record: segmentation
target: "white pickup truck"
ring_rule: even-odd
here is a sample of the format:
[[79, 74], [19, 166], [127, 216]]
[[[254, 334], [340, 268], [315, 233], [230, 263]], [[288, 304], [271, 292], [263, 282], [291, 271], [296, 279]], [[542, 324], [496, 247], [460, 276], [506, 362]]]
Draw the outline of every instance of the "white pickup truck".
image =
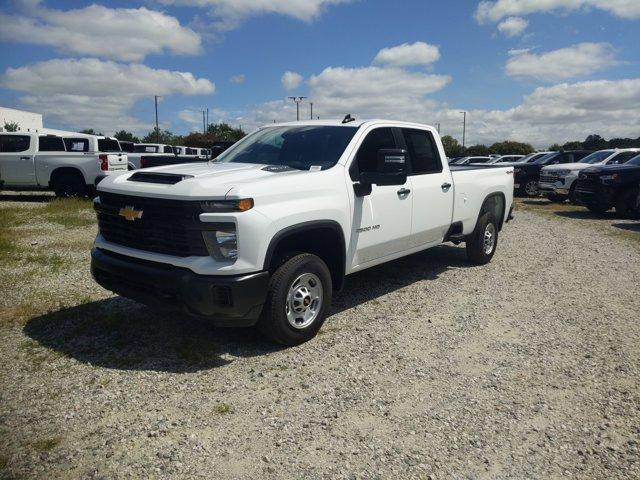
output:
[[91, 191], [96, 182], [106, 176], [121, 173], [127, 170], [127, 155], [120, 151], [120, 147], [116, 139], [82, 134], [67, 136], [48, 135], [26, 132], [0, 133], [0, 187], [4, 189], [19, 190], [52, 190], [59, 196], [84, 195]]
[[274, 341], [289, 345], [302, 343], [316, 335], [329, 310], [333, 292], [340, 289], [349, 274], [447, 242], [465, 242], [469, 261], [480, 265], [490, 261], [496, 250], [499, 232], [512, 215], [513, 167], [449, 167], [437, 131], [428, 125], [390, 121], [314, 121], [267, 125], [241, 140], [213, 161], [145, 169], [101, 181], [94, 204], [100, 228], [92, 250], [92, 275], [106, 289], [150, 305], [172, 305], [221, 326], [256, 326]]

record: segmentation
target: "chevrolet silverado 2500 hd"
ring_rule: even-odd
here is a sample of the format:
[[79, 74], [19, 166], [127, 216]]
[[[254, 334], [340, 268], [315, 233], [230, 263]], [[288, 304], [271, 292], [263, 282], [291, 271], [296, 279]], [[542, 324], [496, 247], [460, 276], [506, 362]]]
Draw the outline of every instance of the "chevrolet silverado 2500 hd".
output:
[[52, 190], [59, 196], [83, 195], [92, 190], [95, 182], [104, 176], [126, 172], [127, 168], [127, 155], [121, 152], [117, 139], [80, 134], [65, 137], [27, 132], [0, 133], [0, 187], [13, 190]]
[[104, 288], [150, 305], [170, 304], [223, 326], [256, 326], [275, 341], [292, 346], [312, 338], [325, 320], [335, 290], [341, 289], [346, 275], [450, 241], [465, 242], [469, 260], [479, 265], [490, 261], [496, 250], [499, 231], [511, 217], [513, 193], [513, 167], [449, 167], [436, 129], [416, 123], [350, 120], [298, 122], [265, 126], [235, 144], [214, 162], [202, 162], [140, 170], [100, 182], [94, 203], [100, 228], [92, 252], [92, 275]]

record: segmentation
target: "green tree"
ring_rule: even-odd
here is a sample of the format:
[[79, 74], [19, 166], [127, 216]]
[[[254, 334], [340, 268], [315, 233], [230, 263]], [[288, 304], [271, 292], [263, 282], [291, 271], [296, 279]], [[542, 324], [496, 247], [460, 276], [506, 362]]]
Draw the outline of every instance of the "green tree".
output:
[[480, 145], [474, 145], [466, 149], [466, 154], [468, 155], [481, 156], [485, 156], [489, 154], [489, 149], [487, 146], [479, 144]]
[[91, 135], [103, 136], [105, 135], [101, 132], [99, 133], [94, 130], [95, 129], [89, 128], [87, 128], [82, 130], [81, 129], [80, 133]]
[[462, 156], [465, 154], [465, 149], [456, 139], [449, 135], [446, 135], [441, 138], [447, 157], [452, 158]]
[[138, 137], [133, 135], [133, 133], [124, 130], [120, 130], [114, 134], [114, 137], [119, 140], [126, 141], [128, 141], [136, 143], [140, 143], [140, 141]]
[[607, 148], [608, 142], [600, 136], [596, 134], [592, 134], [587, 137], [583, 143], [584, 148], [588, 150], [599, 150]]
[[562, 147], [563, 150], [579, 150], [583, 149], [583, 145], [582, 142], [576, 141], [569, 141], [571, 142], [566, 142]]
[[562, 146], [558, 145], [560, 144], [555, 143], [549, 147], [549, 151], [554, 151], [554, 152], [563, 150], [562, 149]]
[[533, 147], [529, 144], [513, 141], [504, 141], [502, 142], [498, 142], [493, 144], [489, 149], [491, 153], [503, 155], [515, 154], [518, 155], [527, 155], [535, 151]]
[[217, 141], [237, 141], [244, 137], [246, 134], [242, 129], [238, 128], [232, 128], [229, 124], [225, 123], [218, 124], [210, 124], [207, 129], [207, 133], [213, 135]]
[[16, 122], [5, 122], [4, 125], [4, 130], [7, 132], [17, 132], [19, 127], [19, 124]]
[[141, 139], [141, 143], [157, 143], [164, 144], [175, 145], [178, 143], [175, 143], [177, 138], [183, 138], [181, 137], [176, 137], [171, 131], [158, 129], [154, 128], [154, 129]]
[[183, 137], [183, 145], [190, 147], [199, 148], [210, 148], [217, 139], [212, 133], [205, 134], [198, 132], [193, 132]]

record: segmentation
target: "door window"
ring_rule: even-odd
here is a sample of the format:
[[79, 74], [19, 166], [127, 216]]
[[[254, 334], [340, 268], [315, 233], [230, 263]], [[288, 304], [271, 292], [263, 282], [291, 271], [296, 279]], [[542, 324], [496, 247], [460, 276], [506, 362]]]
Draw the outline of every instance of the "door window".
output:
[[430, 133], [424, 130], [412, 129], [404, 129], [403, 127], [402, 132], [410, 158], [411, 174], [419, 174], [438, 173], [442, 171], [442, 165], [439, 154], [432, 137]]
[[379, 149], [393, 149], [397, 148], [392, 128], [377, 128], [367, 134], [364, 140], [360, 146], [350, 169], [351, 178], [355, 181], [357, 181], [361, 172], [373, 172], [377, 171], [377, 157]]
[[633, 158], [638, 155], [638, 152], [633, 152], [630, 151], [626, 152], [622, 152], [617, 155], [607, 162], [607, 164], [622, 164]]
[[39, 152], [47, 152], [56, 151], [54, 152], [66, 151], [65, 145], [63, 140], [61, 137], [49, 136], [39, 136]]
[[67, 151], [74, 152], [89, 152], [89, 143], [88, 139], [80, 138], [65, 138], [64, 141]]
[[28, 150], [30, 146], [30, 136], [16, 135], [0, 135], [0, 152], [23, 152]]

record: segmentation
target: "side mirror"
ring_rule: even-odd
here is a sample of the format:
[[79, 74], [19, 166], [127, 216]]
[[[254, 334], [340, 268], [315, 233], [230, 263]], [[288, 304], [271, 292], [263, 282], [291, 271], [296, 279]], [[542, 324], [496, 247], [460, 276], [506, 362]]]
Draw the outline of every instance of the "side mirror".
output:
[[370, 194], [372, 185], [385, 186], [402, 185], [406, 183], [407, 177], [406, 151], [401, 149], [379, 149], [377, 156], [377, 170], [374, 172], [361, 172], [359, 178], [359, 184], [354, 185], [356, 196], [364, 196]]

